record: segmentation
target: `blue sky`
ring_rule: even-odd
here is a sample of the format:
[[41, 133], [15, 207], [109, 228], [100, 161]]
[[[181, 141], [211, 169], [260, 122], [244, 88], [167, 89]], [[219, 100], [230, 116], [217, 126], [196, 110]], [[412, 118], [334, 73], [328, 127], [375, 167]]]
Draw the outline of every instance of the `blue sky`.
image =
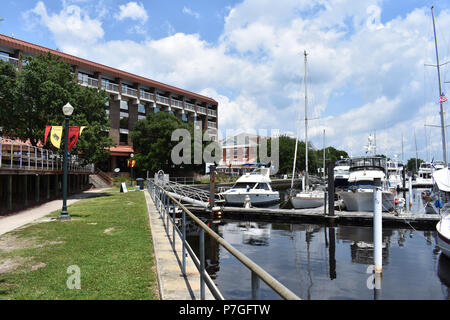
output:
[[[435, 64], [435, 57], [430, 6], [435, 6], [441, 63], [450, 60], [450, 18], [450, 1], [406, 0], [282, 0], [198, 1], [56, 0], [2, 0], [0, 33], [75, 55], [212, 97], [219, 102], [219, 129], [222, 137], [237, 130], [252, 131], [277, 129], [283, 132], [296, 133], [297, 119], [304, 117], [303, 50], [308, 52], [308, 75], [309, 117], [318, 118], [309, 124], [309, 135], [316, 146], [322, 146], [322, 133], [325, 128], [327, 144], [347, 150], [355, 156], [363, 153], [368, 135], [376, 131], [379, 152], [401, 157], [401, 136], [404, 135], [405, 159], [414, 156], [414, 129], [417, 134], [419, 157], [442, 159], [440, 129], [428, 128], [426, 140], [424, 124], [439, 124], [438, 86], [435, 68], [424, 67], [424, 63]], [[442, 81], [450, 81], [449, 64], [442, 68]], [[443, 84], [444, 91], [450, 91], [449, 84]]]

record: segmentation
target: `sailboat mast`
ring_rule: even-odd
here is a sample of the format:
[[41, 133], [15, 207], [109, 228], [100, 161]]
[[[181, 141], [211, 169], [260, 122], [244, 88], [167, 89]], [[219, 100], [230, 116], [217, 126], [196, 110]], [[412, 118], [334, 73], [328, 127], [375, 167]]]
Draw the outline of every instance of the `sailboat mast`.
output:
[[323, 178], [325, 178], [325, 159], [326, 161], [325, 156], [325, 128], [323, 131]]
[[418, 157], [417, 144], [416, 135], [416, 131], [414, 128], [414, 132], [415, 146], [416, 156], [415, 160], [415, 164], [416, 174], [418, 171]]
[[[446, 130], [443, 102], [440, 102], [440, 111], [441, 123], [442, 139], [443, 155], [443, 159], [445, 163], [445, 167], [446, 166], [448, 165], [447, 158], [447, 152], [446, 137], [445, 128]], [[439, 91], [439, 97], [441, 97], [443, 93], [442, 92], [441, 79], [440, 74], [440, 70], [439, 59], [437, 41], [435, 23], [434, 10], [434, 6], [431, 7], [433, 22], [433, 26], [435, 42], [436, 60], [437, 64]]]
[[305, 182], [306, 188], [307, 190], [309, 185], [308, 168], [308, 139], [307, 126], [308, 116], [307, 118], [308, 113], [307, 92], [307, 54], [305, 49], [304, 54], [304, 73], [305, 93], [305, 167], [306, 165], [305, 172]]

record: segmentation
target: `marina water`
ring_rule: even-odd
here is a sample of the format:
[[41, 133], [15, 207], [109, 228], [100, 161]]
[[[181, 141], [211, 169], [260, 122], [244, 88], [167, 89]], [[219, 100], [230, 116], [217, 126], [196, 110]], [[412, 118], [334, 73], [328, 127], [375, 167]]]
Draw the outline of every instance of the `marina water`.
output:
[[[341, 225], [329, 226], [322, 224], [237, 220], [222, 219], [206, 221], [214, 231], [303, 299], [337, 299], [341, 300], [362, 299], [450, 299], [450, 260], [442, 254], [436, 244], [436, 232], [432, 230], [416, 230], [412, 228], [383, 228], [383, 270], [381, 288], [376, 295], [372, 284], [373, 246], [373, 231], [372, 227]], [[205, 250], [207, 270], [226, 299], [251, 299], [251, 272], [230, 254], [206, 236]], [[280, 299], [280, 297], [261, 281], [260, 299]], [[416, 189], [413, 196], [413, 211], [419, 212], [422, 206], [421, 189]], [[190, 230], [188, 239], [194, 250], [198, 253], [198, 235], [196, 230]]]

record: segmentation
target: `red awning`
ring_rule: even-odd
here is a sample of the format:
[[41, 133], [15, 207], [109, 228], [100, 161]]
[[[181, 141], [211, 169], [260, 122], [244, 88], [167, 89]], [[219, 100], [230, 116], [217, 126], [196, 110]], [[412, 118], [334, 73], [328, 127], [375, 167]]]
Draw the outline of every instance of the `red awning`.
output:
[[111, 147], [110, 150], [110, 155], [113, 156], [123, 156], [127, 157], [130, 156], [131, 153], [134, 153], [134, 151], [132, 147], [130, 146], [117, 146], [115, 147]]

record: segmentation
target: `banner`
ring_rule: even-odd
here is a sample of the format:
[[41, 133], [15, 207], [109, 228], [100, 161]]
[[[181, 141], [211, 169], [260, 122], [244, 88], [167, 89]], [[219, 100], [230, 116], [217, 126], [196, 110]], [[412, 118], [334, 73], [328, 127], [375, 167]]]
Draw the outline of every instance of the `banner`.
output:
[[48, 135], [49, 134], [52, 127], [53, 126], [46, 126], [45, 131], [45, 132], [44, 147], [46, 144], [46, 143]]
[[60, 147], [62, 136], [63, 127], [61, 126], [53, 126], [51, 127], [50, 140], [53, 145], [54, 146], [59, 149]]
[[85, 128], [87, 128], [87, 126], [81, 126], [80, 129], [79, 135], [81, 136], [82, 133]]
[[68, 150], [71, 150], [76, 144], [77, 143], [80, 130], [80, 127], [70, 126], [69, 129], [69, 136], [68, 140], [69, 140], [68, 146]]
[[129, 168], [130, 167], [132, 168], [136, 166], [136, 160], [127, 160], [127, 164]]

